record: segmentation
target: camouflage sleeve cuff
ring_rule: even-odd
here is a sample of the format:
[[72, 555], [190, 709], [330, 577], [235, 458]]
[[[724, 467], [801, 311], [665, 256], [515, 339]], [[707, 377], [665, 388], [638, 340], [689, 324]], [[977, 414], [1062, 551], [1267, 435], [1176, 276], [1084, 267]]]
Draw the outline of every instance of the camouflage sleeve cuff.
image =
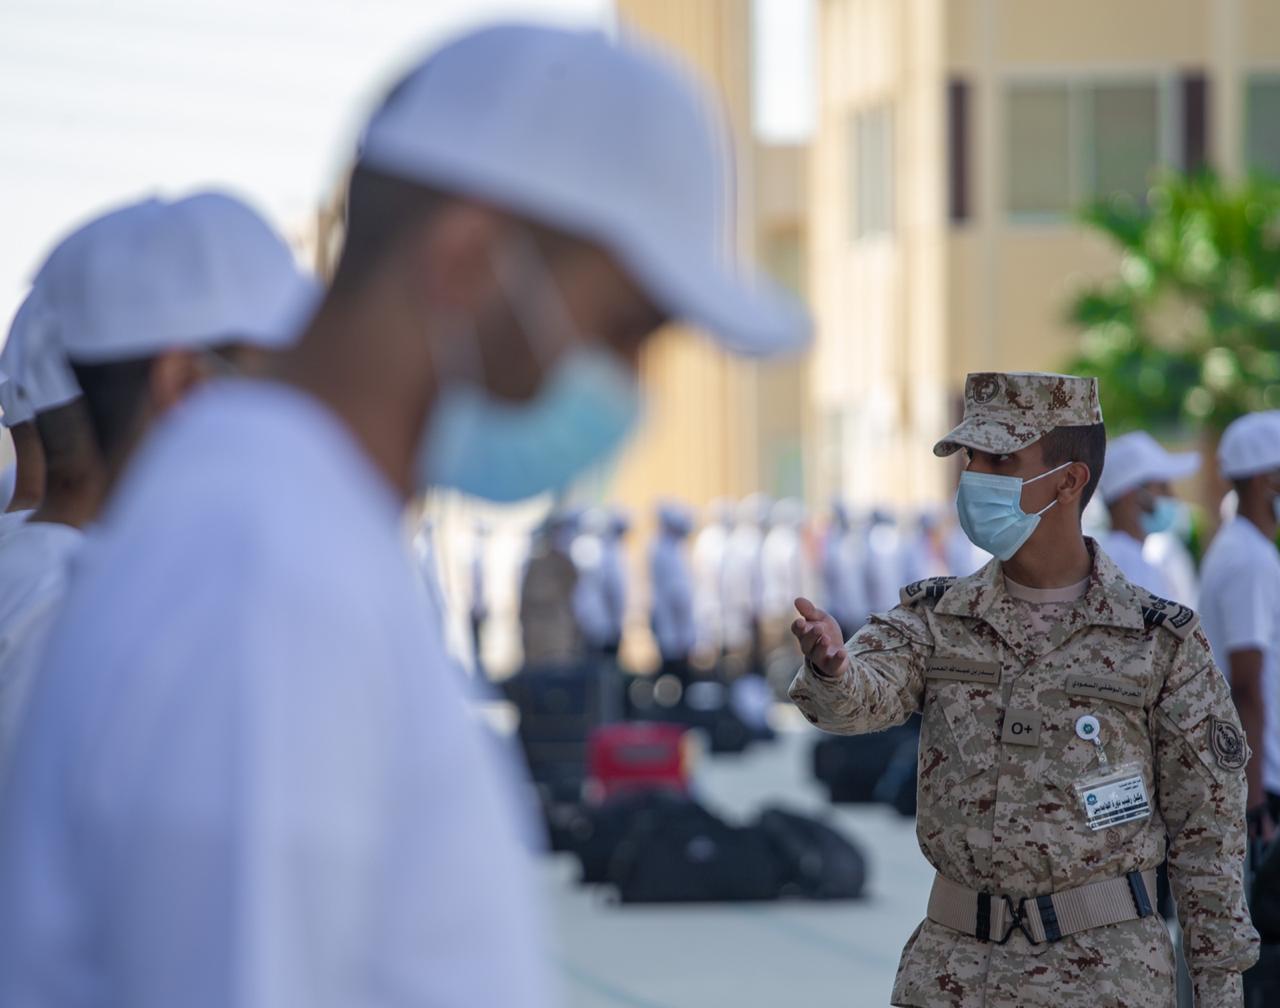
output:
[[1242, 974], [1232, 971], [1205, 970], [1192, 973], [1192, 979], [1195, 997], [1194, 1001], [1196, 1008], [1237, 1008], [1243, 1003], [1243, 989]]

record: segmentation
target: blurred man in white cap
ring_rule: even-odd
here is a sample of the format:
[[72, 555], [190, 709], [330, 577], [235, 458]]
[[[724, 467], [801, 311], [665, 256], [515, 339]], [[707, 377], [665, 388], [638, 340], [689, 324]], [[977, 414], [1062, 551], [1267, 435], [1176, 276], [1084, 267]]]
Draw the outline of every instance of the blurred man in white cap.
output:
[[692, 550], [692, 565], [695, 582], [694, 598], [697, 615], [697, 649], [717, 660], [725, 651], [726, 643], [727, 600], [725, 586], [727, 553], [734, 526], [734, 511], [732, 503], [726, 499], [717, 499], [706, 508], [705, 524], [694, 538]]
[[287, 247], [265, 222], [241, 202], [222, 194], [204, 193], [174, 202], [148, 200], [115, 210], [74, 231], [55, 248], [41, 268], [10, 338], [23, 342], [19, 380], [34, 407], [46, 463], [46, 493], [42, 504], [24, 525], [0, 543], [0, 769], [12, 743], [24, 701], [40, 664], [85, 527], [95, 520], [103, 498], [154, 421], [203, 380], [229, 367], [221, 352], [244, 362], [284, 344], [300, 309], [314, 297], [314, 285], [299, 272]]
[[736, 507], [735, 524], [725, 546], [723, 594], [723, 632], [725, 650], [747, 658], [748, 667], [755, 669], [761, 659], [761, 620], [763, 613], [763, 572], [762, 565], [763, 543], [768, 531], [771, 502], [766, 494], [755, 492], [742, 499]]
[[650, 552], [651, 626], [663, 664], [662, 674], [673, 674], [682, 684], [687, 684], [689, 677], [689, 660], [696, 643], [692, 576], [686, 551], [686, 543], [692, 528], [692, 517], [687, 508], [672, 502], [663, 502], [658, 509], [659, 530]]
[[812, 579], [804, 542], [805, 507], [797, 498], [783, 498], [772, 504], [769, 529], [761, 546], [762, 621], [766, 630], [765, 645], [767, 650], [772, 650], [786, 637], [795, 598], [812, 592]]
[[579, 664], [587, 654], [578, 586], [580, 578], [579, 568], [572, 556], [575, 543], [579, 540], [582, 515], [580, 509], [557, 506], [532, 533], [529, 553], [520, 578], [519, 610], [522, 660], [526, 668], [562, 667]]
[[[1107, 465], [1100, 480], [1099, 493], [1110, 517], [1110, 531], [1102, 543], [1104, 550], [1130, 581], [1163, 598], [1170, 599], [1175, 595], [1164, 576], [1144, 557], [1143, 546], [1148, 536], [1170, 530], [1177, 520], [1180, 507], [1170, 484], [1193, 475], [1199, 469], [1199, 455], [1193, 452], [1176, 454], [1168, 452], [1147, 432], [1135, 431], [1111, 440], [1107, 447]], [[1186, 599], [1175, 599], [1181, 604], [1190, 604]]]
[[608, 508], [608, 522], [602, 545], [602, 565], [606, 599], [610, 616], [611, 632], [605, 647], [606, 654], [616, 661], [619, 654], [626, 627], [628, 606], [630, 595], [630, 580], [625, 545], [625, 541], [631, 529], [631, 517], [625, 508], [616, 505]]
[[20, 314], [15, 314], [7, 341], [0, 355], [0, 422], [10, 431], [15, 453], [14, 485], [4, 510], [0, 515], [0, 538], [22, 523], [39, 504], [44, 492], [44, 460], [30, 402], [15, 378], [21, 364], [21, 341], [13, 338], [14, 331], [20, 328]]
[[1226, 428], [1219, 445], [1218, 462], [1222, 476], [1231, 483], [1239, 501], [1235, 516], [1221, 527], [1205, 555], [1201, 573], [1202, 620], [1217, 661], [1229, 681], [1251, 753], [1246, 769], [1248, 788], [1248, 818], [1252, 835], [1265, 839], [1273, 835], [1280, 818], [1280, 559], [1275, 544], [1280, 513], [1280, 417], [1272, 413], [1253, 413], [1241, 417]]
[[875, 508], [865, 529], [863, 553], [868, 602], [871, 612], [886, 612], [897, 603], [900, 587], [906, 580], [906, 559], [903, 541], [894, 516], [882, 508]]
[[946, 554], [943, 515], [939, 509], [925, 507], [917, 515], [914, 529], [904, 545], [904, 570], [909, 580], [920, 580], [931, 577], [945, 576], [951, 573]]
[[625, 572], [621, 570], [621, 553], [620, 540], [615, 530], [615, 517], [611, 510], [603, 507], [593, 507], [583, 512], [577, 534], [573, 540], [570, 553], [577, 573], [573, 594], [573, 609], [577, 624], [589, 652], [593, 657], [616, 658], [624, 625], [626, 589]]
[[822, 546], [822, 579], [824, 603], [828, 612], [836, 619], [846, 637], [850, 637], [865, 621], [870, 610], [867, 600], [865, 573], [862, 564], [861, 538], [852, 526], [848, 507], [841, 500], [832, 503], [832, 517]]
[[73, 233], [52, 253], [36, 278], [56, 319], [61, 342], [85, 396], [111, 480], [114, 484], [154, 422], [207, 378], [260, 368], [269, 352], [282, 350], [296, 337], [318, 298], [318, 286], [299, 271], [286, 244], [255, 211], [238, 199], [219, 192], [200, 192], [175, 201], [147, 199], [102, 215]]
[[10, 664], [13, 647], [31, 618], [50, 597], [59, 595], [71, 554], [79, 547], [83, 529], [96, 515], [103, 492], [103, 469], [83, 399], [54, 335], [48, 310], [41, 305], [39, 289], [31, 290], [19, 309], [9, 335], [10, 346], [20, 347], [20, 364], [13, 380], [32, 410], [45, 465], [45, 485], [40, 504], [0, 541], [0, 767], [3, 763], [5, 715], [16, 692]]
[[638, 416], [637, 353], [669, 316], [704, 325], [733, 349], [763, 353], [803, 344], [804, 316], [778, 294], [746, 284], [725, 260], [721, 210], [732, 187], [717, 125], [690, 79], [656, 55], [589, 33], [515, 26], [477, 31], [447, 45], [401, 80], [368, 124], [350, 183], [346, 240], [331, 291], [274, 381], [210, 382], [146, 443], [69, 593], [28, 711], [0, 824], [0, 1004], [165, 1006], [546, 1005], [548, 980], [530, 870], [517, 845], [514, 803], [495, 751], [475, 722], [417, 588], [401, 530], [405, 501], [433, 485], [509, 501], [560, 489], [617, 449]]

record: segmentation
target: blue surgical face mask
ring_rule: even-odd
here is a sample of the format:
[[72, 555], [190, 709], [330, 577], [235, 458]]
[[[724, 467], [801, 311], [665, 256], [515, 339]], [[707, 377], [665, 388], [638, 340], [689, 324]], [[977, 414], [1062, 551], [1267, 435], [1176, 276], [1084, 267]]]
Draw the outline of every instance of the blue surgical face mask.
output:
[[640, 411], [636, 383], [609, 351], [575, 348], [564, 355], [533, 400], [519, 404], [498, 401], [477, 387], [461, 384], [444, 389], [419, 454], [419, 485], [446, 486], [494, 501], [513, 502], [565, 487], [589, 468], [612, 455], [634, 425]]
[[1176, 499], [1166, 496], [1156, 497], [1153, 510], [1141, 513], [1140, 522], [1142, 532], [1148, 536], [1168, 531], [1177, 523], [1181, 513], [1181, 505]]
[[[471, 332], [456, 333], [455, 348], [471, 358], [464, 375], [444, 371], [440, 397], [429, 417], [419, 447], [417, 469], [418, 487], [445, 486], [496, 502], [512, 502], [563, 488], [615, 452], [638, 421], [641, 401], [635, 377], [615, 353], [591, 344], [577, 332], [552, 276], [531, 241], [516, 246], [520, 262], [499, 261], [496, 271], [522, 331], [538, 357], [545, 360], [548, 347], [562, 344], [567, 332], [573, 344], [558, 355], [538, 392], [526, 403], [497, 400], [484, 388], [482, 363]], [[531, 274], [540, 284], [538, 292], [555, 311], [535, 318], [524, 294]], [[523, 273], [524, 284], [512, 276], [513, 270]]]
[[1033, 533], [1040, 521], [1040, 517], [1057, 503], [1056, 499], [1039, 512], [1029, 515], [1022, 510], [1021, 499], [1023, 487], [1058, 472], [1072, 464], [1068, 462], [1027, 481], [1014, 477], [965, 471], [961, 475], [957, 497], [957, 509], [960, 526], [973, 544], [1004, 561], [1011, 559]]

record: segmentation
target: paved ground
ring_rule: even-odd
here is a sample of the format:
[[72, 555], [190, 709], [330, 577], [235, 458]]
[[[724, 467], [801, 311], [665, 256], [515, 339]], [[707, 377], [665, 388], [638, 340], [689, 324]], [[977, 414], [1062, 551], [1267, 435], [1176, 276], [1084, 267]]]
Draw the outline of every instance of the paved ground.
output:
[[771, 745], [758, 747], [740, 757], [704, 758], [697, 773], [703, 799], [727, 817], [746, 817], [768, 802], [780, 802], [800, 810], [827, 812], [869, 856], [869, 896], [861, 901], [830, 904], [796, 902], [708, 907], [636, 908], [610, 904], [601, 892], [575, 885], [576, 863], [568, 856], [549, 858], [544, 876], [555, 911], [557, 956], [562, 968], [566, 1003], [572, 1008], [758, 1008], [803, 1005], [807, 1008], [858, 1008], [886, 1005], [902, 945], [923, 915], [932, 875], [915, 842], [914, 823], [880, 807], [832, 808], [809, 776], [809, 752], [815, 735], [802, 722]]

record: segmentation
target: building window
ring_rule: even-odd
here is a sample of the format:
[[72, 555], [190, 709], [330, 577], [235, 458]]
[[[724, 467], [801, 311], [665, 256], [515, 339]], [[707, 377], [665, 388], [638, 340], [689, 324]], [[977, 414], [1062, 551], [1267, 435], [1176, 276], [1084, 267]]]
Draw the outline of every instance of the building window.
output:
[[1159, 99], [1155, 83], [1097, 85], [1088, 90], [1088, 124], [1092, 131], [1088, 142], [1091, 155], [1088, 195], [1128, 194], [1139, 199], [1143, 197], [1149, 184], [1151, 171], [1161, 160], [1159, 129]]
[[1156, 165], [1182, 161], [1182, 143], [1169, 112], [1176, 99], [1173, 84], [1152, 79], [1120, 81], [1070, 81], [1014, 83], [1008, 88], [1006, 108], [1007, 208], [1014, 217], [1061, 216], [1091, 200], [1121, 193], [1143, 200]]
[[1280, 75], [1256, 75], [1249, 78], [1246, 88], [1246, 158], [1249, 169], [1280, 178]]
[[1076, 200], [1070, 168], [1072, 141], [1070, 92], [1065, 84], [1020, 85], [1010, 90], [1008, 97], [1008, 207], [1013, 214], [1061, 213], [1070, 210]]
[[854, 239], [890, 233], [893, 225], [893, 128], [892, 111], [888, 104], [857, 111], [852, 117], [850, 133], [850, 165], [852, 169], [851, 229]]

